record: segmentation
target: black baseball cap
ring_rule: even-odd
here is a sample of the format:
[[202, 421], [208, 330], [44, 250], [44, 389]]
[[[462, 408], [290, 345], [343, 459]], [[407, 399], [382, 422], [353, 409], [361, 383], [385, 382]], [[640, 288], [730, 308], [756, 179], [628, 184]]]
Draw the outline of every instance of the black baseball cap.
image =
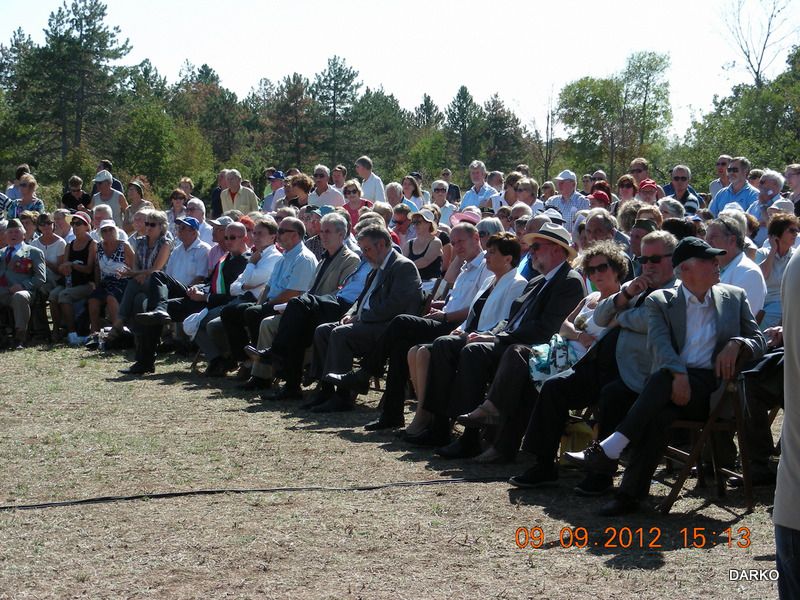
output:
[[696, 237], [690, 236], [684, 238], [679, 242], [674, 251], [672, 257], [672, 266], [676, 267], [686, 260], [693, 258], [712, 259], [717, 256], [726, 254], [727, 251], [711, 247], [706, 241]]

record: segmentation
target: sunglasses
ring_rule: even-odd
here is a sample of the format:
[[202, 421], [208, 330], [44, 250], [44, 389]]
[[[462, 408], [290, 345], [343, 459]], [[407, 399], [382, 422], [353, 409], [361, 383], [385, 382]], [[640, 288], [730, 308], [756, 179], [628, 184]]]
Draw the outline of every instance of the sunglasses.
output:
[[327, 175], [323, 173], [316, 173], [312, 176], [316, 179], [321, 179], [327, 177]]
[[159, 224], [155, 222], [146, 222], [144, 223], [146, 227], [155, 227]]
[[22, 188], [26, 188], [30, 186], [30, 184], [28, 183], [23, 182], [18, 184], [18, 187]]
[[607, 272], [610, 267], [609, 263], [604, 263], [594, 266], [587, 266], [585, 269], [586, 275], [590, 277], [596, 273], [603, 273]]
[[547, 243], [539, 242], [535, 242], [531, 244], [530, 244], [529, 248], [534, 251], [537, 251], [547, 245]]
[[672, 179], [674, 181], [688, 181], [688, 177], [686, 176], [673, 176]]
[[80, 188], [71, 188], [70, 191], [71, 193], [75, 193], [82, 192], [82, 189]]
[[353, 189], [349, 189], [344, 191], [344, 195], [357, 195], [359, 194], [358, 190]]
[[479, 231], [479, 237], [482, 238], [489, 237], [491, 234], [489, 232], [485, 231]]
[[645, 265], [648, 263], [659, 264], [663, 258], [672, 256], [672, 253], [668, 253], [670, 254], [645, 256], [641, 256], [636, 259], [640, 264]]
[[794, 228], [789, 228], [788, 231], [796, 235], [800, 233], [800, 229]]
[[594, 182], [600, 181], [604, 181], [605, 180], [601, 177], [591, 177], [590, 180]]
[[514, 187], [515, 191], [519, 193], [520, 192], [532, 191], [528, 188], [524, 187]]
[[244, 236], [225, 236], [224, 239], [228, 241], [233, 241], [239, 239], [240, 239]]
[[397, 220], [395, 219], [394, 221], [395, 225], [402, 225], [410, 222], [406, 219], [402, 220]]
[[280, 234], [289, 233], [296, 233], [296, 231], [292, 229], [287, 229], [279, 228], [277, 232], [280, 236]]
[[739, 168], [737, 167], [728, 167], [727, 170], [728, 173], [737, 173], [739, 172]]
[[88, 226], [88, 224], [81, 220], [77, 219], [73, 219], [71, 222], [71, 225], [73, 228], [77, 226]]
[[748, 180], [752, 181], [757, 180], [759, 180], [759, 176], [757, 175], [750, 175], [749, 177], [748, 175]]
[[630, 188], [632, 189], [634, 187], [632, 183], [628, 182], [624, 183], [622, 183], [618, 185], [618, 188]]
[[715, 166], [719, 167], [721, 166], [725, 166], [726, 168], [729, 163], [722, 161], [724, 162], [717, 162]]
[[436, 193], [443, 193], [447, 192], [447, 188], [435, 188], [432, 190]]

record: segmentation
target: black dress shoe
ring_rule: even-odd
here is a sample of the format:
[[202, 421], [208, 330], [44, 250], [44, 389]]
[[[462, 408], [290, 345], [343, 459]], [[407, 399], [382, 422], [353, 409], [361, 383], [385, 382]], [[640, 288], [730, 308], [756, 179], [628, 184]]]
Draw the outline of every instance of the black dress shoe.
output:
[[343, 412], [353, 410], [355, 407], [355, 403], [348, 397], [341, 394], [335, 393], [324, 402], [312, 408], [310, 412], [320, 413]]
[[628, 495], [620, 492], [610, 501], [600, 508], [598, 514], [602, 516], [617, 516], [629, 514], [639, 511], [639, 501]]
[[406, 424], [403, 416], [395, 417], [394, 418], [381, 415], [379, 418], [368, 423], [363, 427], [367, 431], [377, 431], [402, 427]]
[[300, 388], [291, 389], [285, 386], [278, 390], [270, 391], [261, 395], [261, 399], [265, 401], [278, 401], [301, 400], [303, 396]]
[[555, 483], [558, 479], [558, 467], [553, 463], [550, 464], [538, 463], [520, 475], [512, 476], [507, 482], [515, 487], [524, 489], [535, 488], [545, 485]]
[[613, 476], [607, 473], [588, 472], [581, 482], [577, 484], [574, 490], [578, 496], [593, 497], [605, 494], [613, 489]]
[[171, 317], [166, 311], [160, 310], [156, 310], [137, 314], [135, 318], [138, 324], [149, 326], [153, 326], [162, 325], [171, 321]]
[[[770, 471], [759, 470], [751, 472], [751, 485], [755, 487], [769, 486], [772, 487], [776, 485], [776, 474]], [[742, 488], [744, 485], [744, 479], [740, 476], [734, 476], [727, 479], [727, 485], [733, 488]]]
[[259, 349], [251, 345], [247, 345], [244, 349], [245, 354], [254, 360], [269, 364], [272, 360], [273, 355], [270, 348], [264, 349]]
[[478, 444], [472, 435], [468, 440], [464, 435], [449, 444], [439, 448], [434, 453], [444, 458], [453, 459], [471, 458], [481, 454], [481, 448], [479, 442]]
[[578, 452], [566, 452], [564, 455], [568, 461], [579, 466], [588, 471], [602, 473], [607, 473], [612, 475], [617, 472], [618, 460], [609, 458], [598, 442], [595, 439], [585, 450]]
[[145, 365], [141, 363], [137, 362], [125, 369], [120, 369], [119, 372], [126, 375], [140, 375], [148, 373], [155, 373], [154, 365]]
[[370, 376], [366, 370], [362, 369], [352, 370], [347, 373], [329, 373], [324, 376], [323, 380], [331, 384], [354, 391], [360, 394], [364, 394], [368, 393]]
[[252, 391], [268, 389], [271, 387], [271, 381], [260, 377], [252, 376], [246, 381], [237, 387], [242, 390], [248, 391]]
[[421, 433], [416, 435], [407, 435], [402, 439], [411, 445], [421, 447], [440, 447], [449, 443], [450, 439], [449, 431], [437, 431], [432, 428], [428, 428]]

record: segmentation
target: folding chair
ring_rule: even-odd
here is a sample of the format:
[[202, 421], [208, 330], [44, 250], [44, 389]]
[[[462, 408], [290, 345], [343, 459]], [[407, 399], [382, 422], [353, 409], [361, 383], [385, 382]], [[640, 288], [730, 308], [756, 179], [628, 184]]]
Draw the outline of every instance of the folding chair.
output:
[[435, 281], [433, 288], [423, 304], [421, 314], [422, 315], [428, 314], [429, 311], [433, 302], [444, 299], [450, 288], [450, 284], [442, 276]]
[[661, 512], [667, 514], [678, 497], [693, 467], [697, 467], [699, 488], [705, 484], [701, 458], [703, 449], [715, 431], [730, 431], [735, 433], [741, 458], [742, 469], [741, 473], [719, 466], [713, 443], [711, 445], [717, 496], [724, 497], [726, 493], [726, 477], [741, 477], [743, 481], [747, 512], [752, 512], [754, 503], [750, 470], [749, 453], [744, 426], [742, 377], [738, 375], [737, 379], [726, 380], [712, 396], [710, 402], [710, 413], [706, 422], [679, 420], [672, 424], [672, 428], [689, 430], [692, 441], [692, 449], [688, 452], [669, 445], [665, 452], [665, 457], [684, 464], [668, 496], [660, 505]]

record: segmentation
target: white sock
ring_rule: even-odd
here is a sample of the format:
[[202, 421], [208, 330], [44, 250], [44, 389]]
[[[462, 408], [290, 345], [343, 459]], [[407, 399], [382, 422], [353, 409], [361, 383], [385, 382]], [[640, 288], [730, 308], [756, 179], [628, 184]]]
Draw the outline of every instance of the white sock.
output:
[[616, 431], [600, 443], [600, 445], [608, 457], [615, 460], [619, 458], [623, 450], [626, 448], [630, 441], [627, 437]]

